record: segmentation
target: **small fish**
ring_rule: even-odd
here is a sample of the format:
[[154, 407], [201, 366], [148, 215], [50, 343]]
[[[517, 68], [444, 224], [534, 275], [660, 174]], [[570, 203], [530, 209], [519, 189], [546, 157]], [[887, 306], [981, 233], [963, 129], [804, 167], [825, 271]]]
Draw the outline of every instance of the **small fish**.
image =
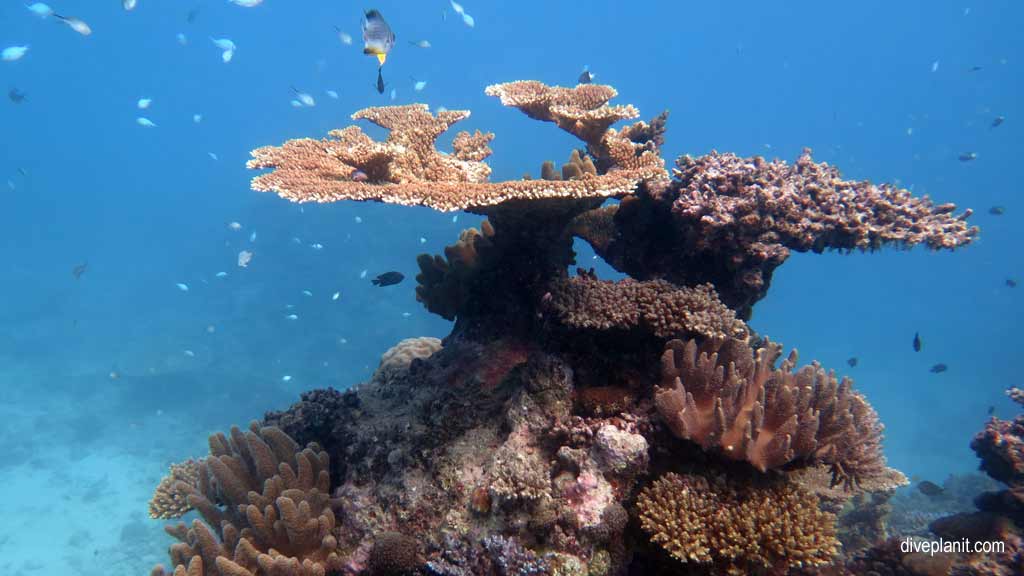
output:
[[353, 39], [351, 35], [343, 31], [337, 26], [334, 27], [336, 31], [340, 42], [345, 45], [352, 45]]
[[990, 127], [994, 128], [999, 126], [1005, 122], [1005, 117], [1003, 116], [997, 116], [997, 117], [993, 119], [992, 124], [991, 122]]
[[929, 371], [936, 374], [944, 372], [948, 370], [948, 366], [943, 363], [939, 363], [932, 366]]
[[969, 162], [974, 160], [978, 157], [977, 153], [973, 152], [969, 152], [967, 153], [963, 153], [958, 156], [959, 161], [964, 162]]
[[19, 104], [25, 101], [28, 95], [17, 88], [11, 88], [8, 94], [9, 99], [14, 103]]
[[320, 243], [314, 243], [309, 246], [314, 250], [319, 251], [323, 249], [325, 247]]
[[944, 493], [944, 489], [940, 486], [928, 480], [924, 480], [917, 484], [918, 490], [923, 494], [931, 498], [939, 496]]
[[138, 117], [135, 122], [142, 127], [151, 128], [157, 127], [157, 125], [149, 119], [145, 117]]
[[211, 324], [212, 325], [207, 325], [205, 329], [206, 333], [211, 334], [215, 333], [216, 332], [216, 328], [215, 326]]
[[388, 54], [394, 46], [395, 40], [395, 35], [378, 10], [372, 9], [365, 13], [365, 17], [362, 26], [362, 33], [364, 44], [364, 54], [377, 56], [380, 67], [384, 65]]
[[916, 331], [912, 344], [915, 352], [920, 352], [922, 347], [922, 343], [918, 333]]
[[3, 49], [0, 53], [0, 60], [11, 62], [19, 60], [26, 54], [29, 49], [29, 46], [11, 46]]
[[462, 20], [466, 26], [471, 28], [475, 27], [475, 20], [472, 16], [467, 13], [462, 13]]
[[215, 273], [215, 277], [220, 278], [224, 278], [228, 276], [228, 273], [223, 271], [222, 271]]
[[250, 244], [255, 242], [257, 238], [257, 234], [256, 231], [254, 231], [250, 234], [249, 239]]
[[307, 107], [311, 107], [315, 106], [315, 101], [313, 97], [309, 94], [298, 90], [293, 86], [291, 88], [295, 94], [296, 98], [302, 105]]
[[411, 317], [412, 314], [409, 312], [403, 312], [402, 315], [402, 317], [407, 318]]
[[427, 241], [428, 240], [424, 237], [420, 237], [419, 240], [421, 244], [425, 244]]
[[122, 0], [122, 5], [124, 10], [129, 11], [134, 10], [137, 6], [137, 0]]
[[302, 291], [302, 294], [308, 297], [312, 297], [313, 295], [311, 291], [307, 289], [306, 289]]
[[137, 108], [142, 109], [148, 109], [152, 103], [152, 99], [148, 98], [142, 98], [137, 101]]
[[331, 299], [333, 301], [337, 301], [340, 297], [340, 292], [336, 292], [332, 294]]
[[219, 158], [217, 154], [212, 152], [208, 152], [208, 156], [213, 160], [218, 162]]
[[856, 357], [852, 357], [847, 360], [847, 364], [851, 367], [856, 367], [858, 364], [858, 358]]
[[1013, 288], [1017, 287], [1018, 283], [1015, 279], [1011, 278], [1007, 278], [1005, 282], [1006, 286]]
[[235, 44], [232, 40], [225, 38], [216, 38], [210, 37], [211, 41], [218, 49], [222, 50], [222, 60], [225, 64], [231, 61], [234, 53], [237, 48]]
[[454, 12], [460, 15], [464, 14], [464, 9], [462, 5], [458, 3], [453, 0], [449, 0], [452, 8]]
[[458, 219], [458, 214], [454, 215], [453, 216], [451, 221], [454, 223], [457, 223]]
[[74, 31], [84, 36], [92, 35], [92, 30], [88, 24], [79, 18], [73, 17], [67, 17], [54, 13], [53, 15], [68, 26]]
[[30, 12], [32, 12], [41, 18], [46, 18], [54, 14], [54, 11], [51, 7], [44, 3], [36, 2], [37, 3], [27, 4], [26, 7]]
[[585, 65], [583, 70], [578, 78], [578, 84], [588, 84], [592, 83], [596, 75], [592, 73], [589, 69], [589, 67]]
[[285, 375], [280, 379], [284, 382], [289, 382], [292, 380], [292, 376], [290, 375]]
[[233, 231], [238, 231], [242, 229], [242, 224], [236, 221], [233, 221], [228, 224], [228, 228], [232, 230]]
[[414, 91], [419, 92], [423, 90], [427, 85], [427, 81], [416, 81], [414, 84]]
[[286, 318], [286, 319], [294, 321], [298, 319], [298, 316], [295, 314], [290, 314], [284, 317]]
[[392, 89], [390, 93], [390, 99], [391, 101], [395, 101], [397, 97], [397, 89], [393, 88]]
[[422, 49], [431, 48], [431, 43], [426, 40], [420, 40], [418, 41], [409, 41], [409, 45], [410, 44], [417, 47]]
[[982, 70], [984, 68], [981, 66], [973, 66], [967, 70], [970, 72], [977, 72]]
[[87, 263], [83, 263], [73, 267], [71, 273], [75, 280], [79, 280], [83, 274], [87, 271], [88, 265]]
[[198, 17], [200, 13], [200, 8], [197, 6], [189, 11], [186, 16], [186, 22], [190, 24], [194, 23]]
[[184, 355], [188, 357], [194, 357], [195, 355], [195, 353], [191, 350], [186, 349], [186, 350], [183, 351]]
[[332, 90], [326, 90], [325, 92], [330, 98], [334, 99], [338, 99], [339, 95], [336, 91]]
[[246, 268], [252, 260], [253, 254], [251, 251], [243, 250], [238, 253], [237, 259], [237, 264], [239, 267]]
[[405, 276], [401, 273], [396, 271], [390, 271], [379, 275], [371, 281], [373, 285], [383, 287], [397, 284], [403, 281]]
[[292, 237], [291, 241], [292, 241], [293, 244], [301, 245], [302, 244], [302, 240], [300, 238], [296, 237]]
[[200, 114], [193, 114], [192, 119], [195, 124], [201, 123], [203, 116]]
[[364, 220], [360, 217], [362, 216], [355, 216], [354, 220], [357, 224], [361, 224], [363, 221]]
[[999, 216], [1003, 215], [1005, 212], [1005, 207], [996, 205], [998, 206], [993, 206], [988, 210], [989, 214]]
[[180, 32], [176, 34], [176, 39], [178, 43], [182, 46], [184, 46], [188, 44], [188, 40], [187, 36], [183, 33]]
[[931, 70], [933, 73], [938, 71], [939, 67], [939, 60], [938, 62], [937, 60], [933, 62], [931, 66]]
[[359, 277], [361, 278], [359, 279], [365, 279], [367, 275], [368, 271], [369, 270], [363, 269], [365, 270], [362, 270]]
[[183, 292], [187, 292], [189, 291], [189, 287], [187, 284], [183, 283], [177, 283], [176, 286], [179, 290]]
[[385, 89], [385, 84], [382, 76], [382, 72], [381, 68], [378, 68], [378, 77], [376, 83], [376, 89], [379, 94], [383, 94]]
[[296, 99], [292, 99], [289, 103], [293, 108], [301, 108], [303, 107], [302, 102]]
[[238, 6], [248, 8], [255, 7], [262, 4], [263, 0], [230, 0], [228, 1]]
[[993, 415], [995, 410], [995, 406], [991, 405], [990, 405], [987, 410], [987, 415], [989, 415], [989, 416]]

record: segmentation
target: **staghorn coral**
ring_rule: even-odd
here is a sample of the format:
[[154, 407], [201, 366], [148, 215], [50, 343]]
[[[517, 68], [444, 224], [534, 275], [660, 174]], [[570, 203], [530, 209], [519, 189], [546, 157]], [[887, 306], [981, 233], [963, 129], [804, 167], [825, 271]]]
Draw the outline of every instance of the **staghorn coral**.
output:
[[716, 573], [748, 574], [774, 570], [779, 574], [792, 567], [810, 567], [829, 564], [840, 549], [835, 534], [835, 515], [818, 510], [817, 499], [782, 481], [762, 486], [724, 478], [674, 474], [669, 472], [642, 489], [637, 501], [641, 525], [651, 538], [680, 562], [715, 566]]
[[849, 487], [885, 472], [884, 458], [881, 453], [882, 427], [875, 412], [863, 397], [852, 391], [852, 381], [845, 377], [841, 382], [815, 364], [794, 371], [798, 356], [795, 349], [777, 370], [772, 367], [780, 354], [779, 347], [770, 344], [754, 352], [745, 342], [734, 340], [707, 341], [701, 346], [695, 340], [669, 342], [662, 357], [662, 384], [654, 395], [658, 411], [676, 436], [693, 441], [706, 450], [717, 449], [728, 458], [747, 461], [762, 471], [789, 465], [827, 464], [832, 470], [832, 484], [843, 482]]
[[386, 351], [382, 356], [378, 367], [371, 380], [385, 383], [389, 382], [407, 371], [414, 360], [427, 358], [442, 348], [442, 340], [432, 337], [405, 338]]
[[545, 300], [546, 308], [563, 324], [572, 328], [603, 331], [617, 330], [646, 332], [663, 339], [695, 336], [720, 339], [745, 336], [747, 332], [745, 324], [736, 318], [734, 312], [721, 303], [711, 285], [703, 285], [692, 288], [680, 288], [659, 280], [640, 282], [630, 279], [615, 282], [598, 280], [593, 274], [582, 273], [574, 278], [555, 282]]
[[193, 509], [187, 500], [189, 490], [180, 488], [175, 485], [180, 481], [188, 487], [196, 487], [199, 481], [200, 463], [192, 458], [184, 462], [170, 465], [168, 474], [161, 479], [149, 503], [149, 517], [156, 519], [167, 519], [180, 518]]
[[[322, 576], [342, 566], [334, 535], [335, 517], [330, 505], [329, 457], [314, 444], [303, 449], [279, 429], [272, 427], [259, 427], [254, 423], [246, 433], [233, 426], [229, 438], [219, 433], [210, 437], [210, 456], [202, 461], [196, 488], [179, 481], [176, 488], [189, 491], [188, 503], [201, 513], [206, 522], [194, 520], [191, 527], [181, 524], [167, 527], [167, 532], [181, 541], [171, 547], [170, 554], [175, 573], [187, 567], [190, 576], [199, 557], [199, 575], [214, 576]], [[153, 574], [164, 574], [163, 567], [158, 567]]]

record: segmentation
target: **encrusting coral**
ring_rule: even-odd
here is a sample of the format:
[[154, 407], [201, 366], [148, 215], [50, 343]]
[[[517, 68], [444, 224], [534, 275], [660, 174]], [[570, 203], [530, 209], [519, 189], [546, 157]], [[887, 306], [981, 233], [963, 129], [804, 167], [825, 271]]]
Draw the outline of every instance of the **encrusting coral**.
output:
[[655, 402], [659, 412], [675, 435], [698, 443], [705, 449], [717, 449], [728, 458], [747, 461], [762, 471], [794, 464], [808, 465], [825, 464], [831, 467], [833, 484], [843, 483], [849, 486], [886, 472], [881, 449], [882, 427], [875, 412], [862, 396], [852, 390], [852, 382], [846, 378], [841, 381], [815, 364], [795, 370], [797, 355], [795, 349], [779, 368], [773, 368], [781, 349], [769, 343], [755, 352], [743, 340], [708, 340], [701, 346], [694, 340], [669, 342], [662, 357], [662, 384], [655, 394]]
[[[535, 119], [553, 123], [584, 142], [561, 168], [546, 162], [538, 179], [488, 182], [491, 133], [457, 133], [450, 155], [436, 150], [436, 139], [468, 111], [431, 112], [424, 104], [364, 109], [352, 115], [390, 130], [384, 141], [376, 141], [354, 126], [331, 132], [325, 140], [301, 139], [255, 150], [249, 168], [272, 170], [254, 177], [253, 187], [295, 201], [362, 200], [426, 206], [443, 211], [466, 209], [487, 218], [439, 255], [419, 255], [416, 297], [430, 311], [455, 322], [442, 347], [437, 340], [405, 341], [386, 353], [373, 379], [354, 388], [309, 390], [288, 410], [265, 414], [262, 425], [215, 436], [195, 482], [175, 481], [164, 492], [180, 495], [206, 519], [168, 529], [181, 541], [170, 548], [175, 576], [367, 576], [396, 573], [454, 576], [786, 573], [798, 575], [841, 568], [835, 525], [834, 511], [851, 497], [864, 504], [857, 548], [880, 536], [885, 492], [906, 480], [881, 457], [881, 424], [864, 398], [815, 363], [795, 371], [795, 352], [776, 369], [779, 347], [756, 340], [744, 321], [789, 250], [872, 250], [886, 244], [955, 248], [972, 241], [976, 233], [949, 205], [936, 206], [894, 188], [841, 180], [837, 171], [804, 155], [795, 165], [716, 154], [680, 161], [671, 181], [660, 153], [667, 115], [615, 129], [612, 124], [640, 115], [633, 106], [609, 104], [617, 94], [610, 86], [551, 87], [535, 81], [488, 86], [486, 92]], [[570, 277], [577, 236], [630, 279], [603, 282], [591, 271]]]
[[811, 567], [830, 564], [840, 548], [835, 535], [835, 515], [819, 510], [817, 499], [787, 483], [772, 483], [762, 486], [724, 478], [667, 473], [644, 488], [637, 500], [641, 525], [651, 538], [680, 562], [713, 565], [715, 572], [727, 574], [784, 573], [791, 567]]

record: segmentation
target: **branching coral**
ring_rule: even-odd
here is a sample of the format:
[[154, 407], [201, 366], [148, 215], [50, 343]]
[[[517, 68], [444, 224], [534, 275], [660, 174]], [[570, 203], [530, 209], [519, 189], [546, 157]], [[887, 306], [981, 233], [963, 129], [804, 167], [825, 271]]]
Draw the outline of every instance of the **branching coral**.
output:
[[748, 461], [761, 471], [793, 464], [826, 464], [831, 467], [834, 485], [841, 482], [851, 486], [862, 480], [884, 473], [885, 467], [881, 449], [882, 428], [874, 411], [864, 398], [852, 390], [852, 381], [846, 378], [841, 381], [815, 364], [794, 371], [798, 356], [794, 350], [778, 369], [772, 368], [780, 353], [778, 346], [768, 345], [754, 352], [743, 341], [707, 341], [701, 346], [695, 340], [669, 342], [662, 357], [662, 384], [654, 395], [658, 411], [676, 436], [696, 442], [706, 450], [716, 449], [729, 458]]
[[649, 333], [664, 339], [696, 336], [720, 339], [746, 336], [746, 325], [735, 317], [735, 313], [719, 301], [712, 285], [703, 285], [692, 288], [680, 288], [660, 280], [639, 282], [629, 279], [616, 282], [603, 281], [590, 274], [582, 274], [572, 278], [555, 282], [545, 303], [546, 309], [552, 312], [563, 324], [577, 329], [639, 331]]
[[781, 574], [791, 567], [812, 567], [830, 563], [839, 548], [835, 535], [835, 516], [819, 510], [816, 498], [786, 483], [774, 483], [764, 486], [744, 483], [722, 477], [709, 479], [701, 476], [668, 473], [644, 488], [637, 501], [642, 528], [661, 546], [680, 562], [712, 565], [728, 574], [749, 574], [771, 570]]
[[617, 268], [638, 279], [663, 278], [681, 286], [713, 282], [724, 302], [737, 310], [742, 318], [748, 318], [751, 305], [766, 294], [773, 271], [787, 259], [791, 251], [876, 250], [888, 244], [906, 248], [921, 243], [932, 249], [952, 249], [971, 243], [979, 231], [966, 223], [970, 210], [956, 216], [954, 204], [934, 205], [927, 197], [915, 198], [908, 191], [886, 185], [876, 186], [867, 182], [843, 180], [835, 167], [813, 161], [807, 149], [794, 164], [713, 152], [700, 158], [681, 157], [674, 172], [675, 179], [668, 188], [628, 199], [619, 207], [588, 216], [574, 232], [590, 242], [598, 253]]
[[[197, 489], [178, 482], [177, 489], [189, 490], [188, 503], [198, 510], [207, 523], [195, 519], [190, 528], [181, 523], [166, 530], [181, 541], [170, 548], [170, 555], [176, 573], [187, 566], [190, 576], [199, 557], [199, 574], [226, 576], [322, 576], [331, 571], [340, 569], [341, 561], [333, 533], [335, 518], [329, 502], [329, 457], [314, 444], [302, 450], [288, 435], [273, 427], [259, 428], [255, 424], [247, 432], [232, 427], [230, 438], [218, 433], [210, 437], [210, 456], [202, 461]], [[163, 568], [157, 568], [153, 574], [164, 574]]]
[[[156, 519], [164, 519], [181, 518], [193, 508], [187, 501], [188, 495], [191, 491], [187, 487], [194, 487], [198, 485], [201, 464], [192, 458], [184, 462], [170, 465], [168, 473], [159, 483], [149, 504], [149, 517]], [[185, 487], [177, 487], [178, 482], [184, 483]]]

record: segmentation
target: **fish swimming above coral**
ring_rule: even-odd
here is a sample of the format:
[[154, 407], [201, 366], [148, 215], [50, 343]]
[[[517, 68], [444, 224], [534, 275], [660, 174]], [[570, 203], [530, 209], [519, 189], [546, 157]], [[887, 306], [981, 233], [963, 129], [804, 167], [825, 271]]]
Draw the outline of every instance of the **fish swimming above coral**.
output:
[[384, 287], [398, 284], [404, 280], [404, 276], [402, 273], [395, 271], [390, 271], [381, 274], [371, 280], [372, 284], [380, 287]]
[[376, 56], [381, 67], [385, 64], [388, 55], [395, 45], [395, 35], [379, 11], [375, 9], [366, 11], [362, 27], [362, 34], [364, 42], [363, 54]]

